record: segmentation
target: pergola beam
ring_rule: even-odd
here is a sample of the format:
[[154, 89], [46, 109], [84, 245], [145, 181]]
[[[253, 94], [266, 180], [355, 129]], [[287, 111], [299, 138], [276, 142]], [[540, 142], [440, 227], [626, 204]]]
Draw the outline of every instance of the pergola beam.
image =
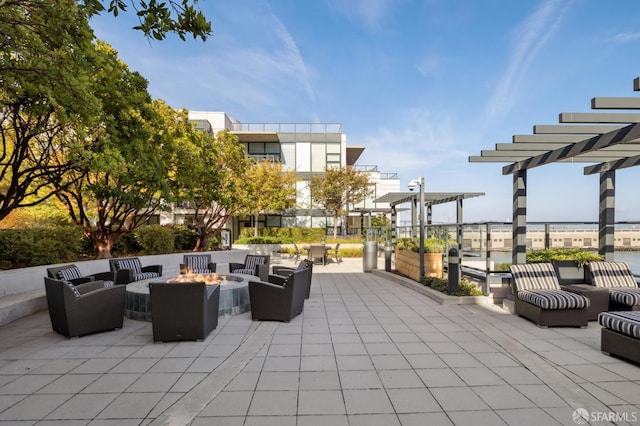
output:
[[591, 101], [591, 109], [640, 109], [640, 98], [624, 97], [594, 97]]
[[599, 135], [601, 133], [592, 133], [590, 134], [544, 134], [522, 135], [513, 135], [512, 140], [513, 143], [537, 143], [535, 142], [549, 143], [553, 142], [566, 144], [571, 143], [579, 142], [585, 139], [586, 137]]
[[607, 133], [625, 126], [619, 125], [596, 125], [598, 124], [591, 125], [587, 124], [581, 125], [565, 125], [558, 124], [554, 125], [533, 125], [533, 133], [538, 134], [581, 134], [586, 135]]
[[586, 166], [584, 170], [584, 175], [589, 175], [596, 174], [609, 171], [632, 167], [640, 165], [640, 155], [638, 156], [628, 157], [619, 159], [614, 161], [606, 162], [599, 164], [590, 166]]
[[[510, 165], [503, 167], [503, 175], [510, 174], [518, 170], [524, 169], [528, 169], [574, 157], [594, 151], [597, 151], [605, 147], [627, 142], [640, 138], [640, 123], [635, 123], [605, 134], [587, 139], [581, 142], [574, 143], [547, 153], [535, 156], [523, 161], [519, 161]], [[640, 114], [637, 120], [640, 121]], [[604, 161], [613, 161], [614, 159]]]
[[628, 113], [560, 113], [559, 118], [559, 123], [627, 123], [627, 124], [640, 122], [640, 114]]

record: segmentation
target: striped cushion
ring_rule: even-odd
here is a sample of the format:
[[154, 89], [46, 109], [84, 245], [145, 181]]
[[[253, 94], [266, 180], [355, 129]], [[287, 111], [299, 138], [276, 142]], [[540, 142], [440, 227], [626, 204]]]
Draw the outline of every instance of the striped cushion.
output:
[[639, 288], [631, 271], [628, 263], [624, 262], [596, 262], [598, 261], [588, 263], [588, 269], [592, 284], [598, 287], [615, 288], [622, 288], [626, 287]]
[[256, 271], [257, 267], [257, 265], [266, 264], [266, 258], [262, 256], [255, 256], [247, 255], [245, 261], [245, 269], [255, 271], [250, 273], [254, 273]]
[[232, 272], [234, 273], [250, 275], [254, 275], [255, 273], [255, 269], [250, 269], [244, 268], [242, 269], [236, 269]]
[[69, 281], [65, 280], [63, 280], [64, 284], [65, 284], [72, 290], [75, 297], [80, 297], [81, 295], [81, 294], [74, 284]]
[[640, 288], [636, 288], [634, 289], [611, 289], [609, 293], [610, 295], [610, 299], [621, 304], [629, 306], [640, 306]]
[[608, 329], [630, 336], [640, 339], [640, 311], [625, 311], [623, 312], [603, 312], [599, 314], [598, 319], [599, 324]]
[[132, 259], [128, 259], [118, 260], [116, 264], [118, 270], [129, 269], [133, 270], [133, 272], [134, 276], [141, 273], [141, 269], [142, 269], [140, 261], [137, 257]]
[[209, 267], [210, 259], [211, 259], [209, 255], [185, 255], [184, 258], [186, 262], [187, 266], [189, 272], [194, 273], [205, 273], [210, 272]]
[[195, 269], [189, 268], [187, 272], [187, 273], [194, 274], [208, 274], [213, 272], [208, 268], [202, 269]]
[[74, 279], [81, 278], [82, 276], [79, 270], [76, 266], [72, 266], [72, 267], [61, 269], [57, 272], [58, 279], [65, 281], [71, 280]]
[[134, 274], [134, 281], [138, 281], [146, 279], [155, 278], [160, 276], [158, 273], [154, 272], [140, 272], [142, 273]]
[[103, 285], [106, 289], [108, 287], [112, 287], [114, 286], [114, 282], [109, 280], [105, 281], [103, 281]]
[[581, 309], [589, 307], [590, 302], [589, 299], [584, 296], [560, 290], [524, 290], [518, 292], [518, 297], [519, 299], [544, 309], [550, 310], [569, 309]]
[[551, 263], [533, 263], [529, 264], [516, 264], [510, 266], [511, 273], [519, 291], [526, 290], [561, 290], [558, 279], [553, 266]]

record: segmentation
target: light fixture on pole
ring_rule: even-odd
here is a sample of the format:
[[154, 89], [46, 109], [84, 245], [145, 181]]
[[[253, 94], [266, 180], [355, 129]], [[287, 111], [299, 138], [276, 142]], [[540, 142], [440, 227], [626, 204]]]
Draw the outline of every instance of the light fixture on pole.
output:
[[424, 242], [425, 238], [424, 231], [424, 212], [425, 204], [424, 181], [424, 177], [420, 177], [417, 179], [415, 179], [409, 182], [408, 187], [409, 191], [413, 191], [416, 186], [419, 186], [419, 203], [420, 201], [419, 215], [419, 246], [420, 268], [419, 277], [421, 281], [425, 274], [424, 253]]

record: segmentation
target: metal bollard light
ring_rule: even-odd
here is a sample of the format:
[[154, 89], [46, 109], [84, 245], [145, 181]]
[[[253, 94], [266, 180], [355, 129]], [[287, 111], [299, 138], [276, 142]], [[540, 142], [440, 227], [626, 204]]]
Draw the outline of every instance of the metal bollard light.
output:
[[391, 272], [391, 265], [393, 250], [393, 246], [391, 242], [386, 240], [384, 248], [385, 266], [385, 271], [387, 272]]
[[458, 249], [454, 247], [449, 250], [448, 255], [448, 290], [449, 294], [452, 294], [458, 290], [458, 283], [460, 279], [460, 262]]

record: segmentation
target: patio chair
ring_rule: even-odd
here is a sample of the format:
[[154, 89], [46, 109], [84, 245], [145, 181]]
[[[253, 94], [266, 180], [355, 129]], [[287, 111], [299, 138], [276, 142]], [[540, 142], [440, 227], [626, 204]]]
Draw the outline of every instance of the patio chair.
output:
[[333, 248], [328, 248], [327, 251], [327, 257], [330, 257], [333, 252], [335, 262], [338, 263], [340, 262], [339, 253], [340, 242]]
[[607, 288], [609, 291], [609, 311], [640, 311], [640, 289], [632, 272], [628, 263], [622, 262], [593, 261], [587, 264], [586, 274], [588, 282], [593, 285], [600, 288]]
[[216, 263], [212, 261], [211, 254], [188, 254], [183, 256], [183, 263], [180, 264], [180, 274], [191, 273], [195, 274], [216, 273]]
[[309, 268], [295, 271], [287, 277], [283, 277], [276, 275], [269, 275], [269, 281], [251, 281], [248, 283], [251, 309], [253, 320], [271, 320], [289, 322], [303, 311], [308, 278], [311, 272]]
[[302, 252], [295, 242], [294, 244], [293, 242], [294, 250], [294, 254], [295, 258], [294, 260], [296, 263], [300, 261], [300, 256]]
[[310, 290], [312, 278], [313, 268], [313, 262], [305, 258], [296, 268], [287, 267], [279, 265], [273, 265], [272, 270], [273, 274], [278, 276], [287, 277], [292, 273], [300, 270], [309, 269], [305, 299], [308, 299], [310, 296]]
[[235, 273], [259, 276], [261, 280], [268, 281], [270, 257], [269, 255], [246, 255], [244, 263], [229, 262], [229, 269], [230, 273]]
[[148, 284], [151, 303], [151, 316], [154, 341], [204, 340], [217, 327], [218, 321], [220, 285], [207, 285], [203, 282], [181, 283], [152, 283]]
[[325, 244], [311, 244], [309, 250], [308, 255], [308, 259], [313, 262], [317, 259], [321, 260], [323, 266], [326, 265], [327, 257], [327, 250]]
[[115, 284], [125, 284], [146, 279], [159, 277], [162, 276], [162, 265], [153, 265], [142, 267], [140, 259], [136, 257], [132, 258], [111, 259], [109, 260], [110, 268], [115, 274]]
[[586, 327], [588, 323], [588, 315], [589, 299], [584, 296], [561, 290], [553, 265], [549, 263], [511, 264], [512, 284], [516, 313], [532, 321], [541, 327], [556, 326], [573, 326]]
[[78, 268], [74, 263], [62, 266], [47, 268], [47, 274], [49, 278], [51, 278], [65, 281], [65, 280], [77, 285], [94, 281], [103, 281], [104, 286], [114, 285], [114, 273], [110, 271], [108, 272], [95, 273], [90, 275], [83, 276]]
[[105, 286], [102, 281], [95, 281], [74, 285], [70, 282], [47, 277], [44, 277], [47, 303], [53, 330], [69, 338], [123, 327], [126, 286]]

